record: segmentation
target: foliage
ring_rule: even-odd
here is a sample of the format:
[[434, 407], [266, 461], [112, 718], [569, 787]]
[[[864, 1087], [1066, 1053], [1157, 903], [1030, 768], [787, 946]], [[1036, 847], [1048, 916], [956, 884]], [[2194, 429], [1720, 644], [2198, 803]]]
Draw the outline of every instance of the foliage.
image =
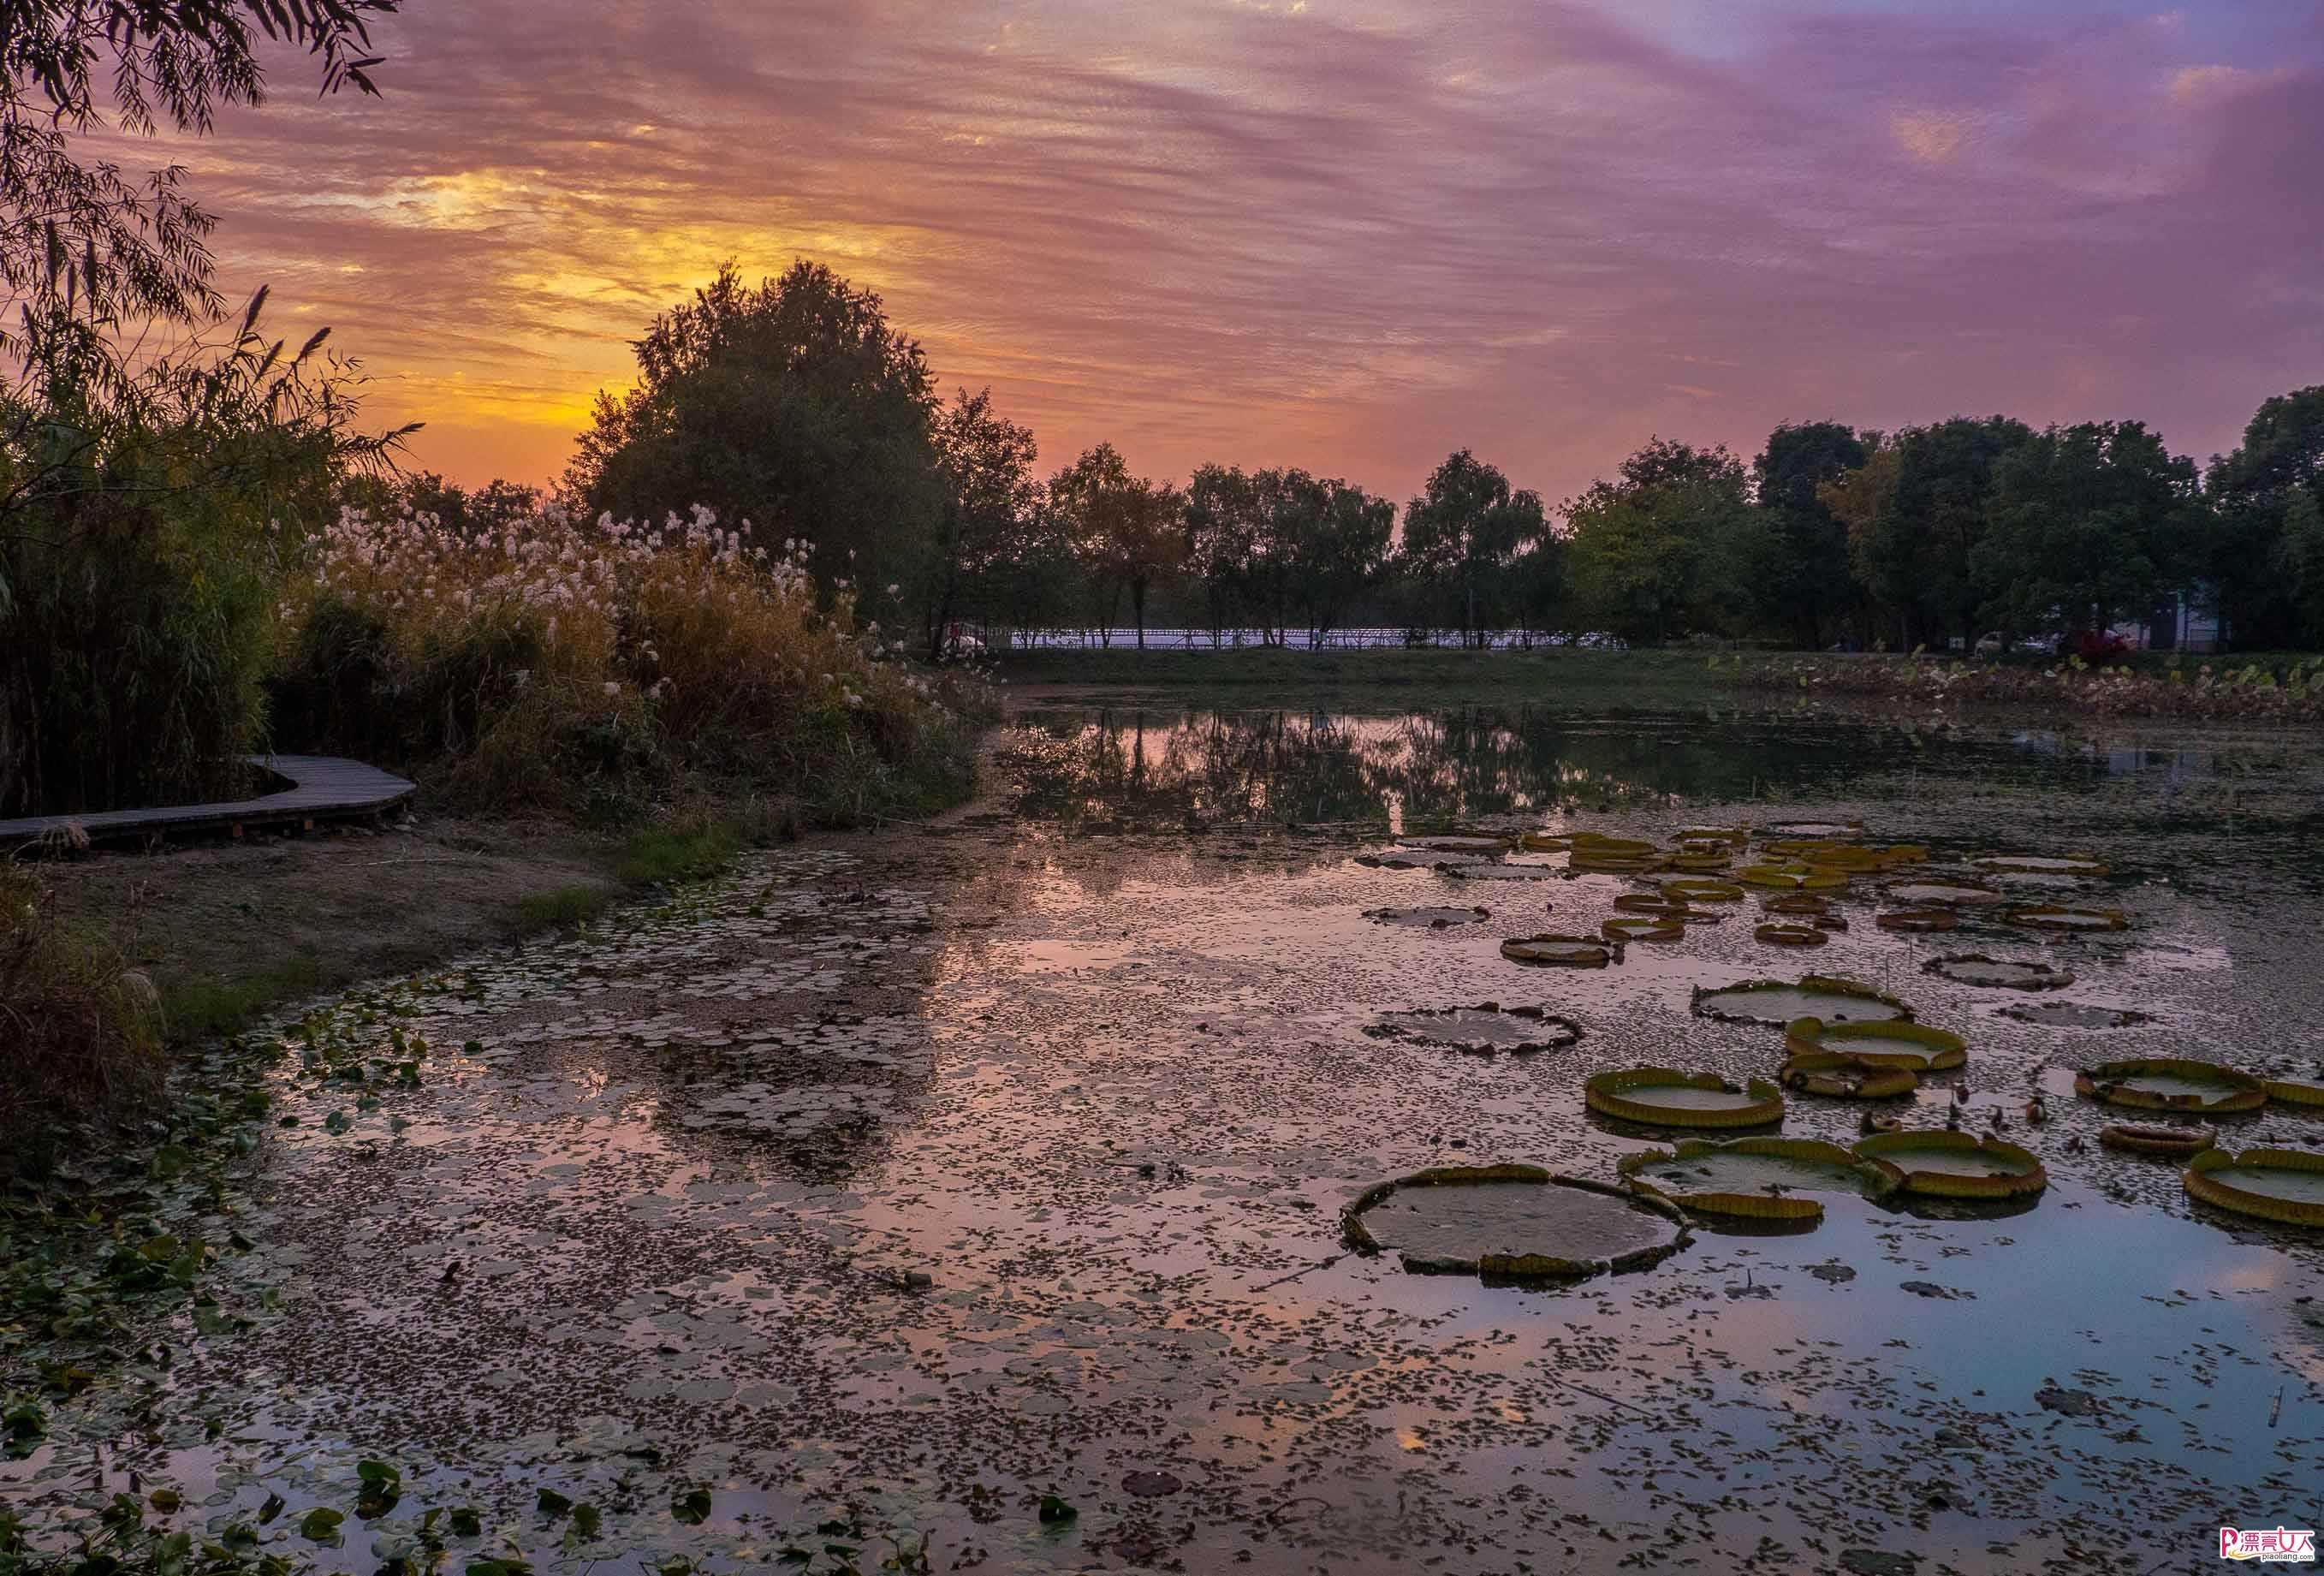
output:
[[0, 356], [37, 373], [69, 364], [105, 396], [122, 397], [138, 386], [111, 333], [122, 325], [195, 324], [217, 311], [208, 240], [215, 220], [184, 192], [182, 169], [168, 166], [136, 183], [108, 160], [80, 157], [77, 142], [117, 128], [134, 134], [208, 134], [219, 109], [262, 104], [265, 79], [257, 54], [262, 40], [300, 47], [320, 60], [325, 94], [350, 86], [371, 94], [368, 20], [397, 9], [400, 0], [11, 0], [0, 16], [0, 279], [9, 297], [0, 318]]
[[2004, 455], [2034, 438], [2031, 428], [2012, 419], [1997, 416], [1981, 420], [1960, 418], [1899, 432], [1895, 438], [1895, 477], [1868, 520], [1850, 530], [1856, 561], [1868, 590], [1898, 620], [1902, 650], [1956, 634], [1974, 641], [1978, 611], [1985, 596], [1976, 575], [1976, 551], [1985, 534], [1994, 472]]
[[1038, 452], [1030, 429], [1010, 422], [992, 409], [989, 387], [972, 396], [964, 389], [934, 419], [933, 439], [945, 492], [935, 556], [935, 585], [923, 601], [929, 659], [942, 658], [964, 591], [994, 592], [1002, 566], [1034, 548], [1029, 530], [1041, 517], [1039, 487], [1030, 470]]
[[239, 753], [255, 747], [264, 728], [263, 681], [274, 658], [280, 579], [303, 556], [305, 530], [322, 522], [335, 477], [382, 463], [410, 429], [375, 437], [355, 432], [356, 369], [323, 351], [319, 332], [295, 353], [257, 333], [263, 290], [216, 351], [198, 341], [139, 372], [133, 398], [111, 398], [93, 366], [65, 366], [0, 402], [0, 815], [92, 810], [221, 796], [239, 784]]
[[1994, 470], [1987, 532], [1970, 551], [1983, 620], [2009, 636], [2044, 628], [2060, 613], [2072, 629], [2103, 631], [2123, 615], [2144, 616], [2162, 592], [2178, 584], [2197, 502], [2197, 475], [2190, 461], [2169, 455], [2158, 437], [2135, 421], [2052, 428], [2016, 445], [2001, 456]]
[[2237, 642], [2247, 647], [2324, 644], [2324, 623], [2310, 547], [2293, 530], [2306, 531], [2310, 516], [2299, 501], [2324, 510], [2324, 383], [2266, 400], [2255, 413], [2236, 450], [2212, 462], [2205, 487], [2217, 516], [2202, 565], [2216, 591], [2218, 608]]
[[1338, 478], [1319, 479], [1300, 469], [1272, 469], [1247, 475], [1238, 467], [1206, 465], [1197, 471], [1185, 494], [1189, 565], [1203, 581], [1214, 629], [1256, 618], [1269, 643], [1280, 644], [1295, 613], [1312, 633], [1333, 628], [1351, 602], [1378, 582], [1385, 570], [1395, 524], [1394, 505]]
[[310, 578], [294, 593], [296, 639], [280, 696], [283, 727], [306, 742], [383, 760], [438, 766], [438, 788], [450, 799], [495, 807], [588, 813], [630, 805], [683, 767], [803, 795], [819, 816], [855, 819], [919, 801], [964, 769], [958, 732], [970, 687], [921, 677], [894, 659], [876, 622], [857, 624], [850, 594], [819, 606], [805, 543], [788, 541], [774, 553], [750, 541], [751, 528], [724, 529], [706, 507], [652, 527], [601, 517], [592, 523], [554, 506], [521, 522], [458, 530], [420, 514], [380, 520], [350, 509], [324, 534]]
[[1108, 600], [1109, 609], [1123, 589], [1130, 593], [1139, 647], [1143, 648], [1147, 599], [1152, 586], [1175, 576], [1185, 561], [1184, 496], [1173, 486], [1134, 476], [1112, 445], [1102, 442], [1056, 475], [1047, 485], [1048, 506], [1056, 523]]
[[1512, 490], [1505, 475], [1462, 448], [1440, 464], [1406, 507], [1402, 556], [1406, 572], [1426, 587], [1450, 596], [1465, 639], [1480, 636], [1493, 610], [1491, 594], [1496, 582], [1525, 554], [1554, 555], [1541, 500], [1533, 491]]
[[56, 915], [54, 896], [23, 867], [0, 862], [0, 1135], [22, 1136], [42, 1123], [132, 1108], [157, 1093], [160, 1078], [160, 1015], [151, 982], [133, 971], [117, 949], [63, 924]]
[[566, 483], [588, 512], [645, 520], [702, 503], [724, 519], [756, 524], [763, 539], [810, 543], [808, 565], [826, 594], [862, 586], [921, 585], [933, 558], [947, 492], [932, 429], [936, 410], [932, 380], [918, 345], [890, 327], [878, 295], [856, 288], [823, 265], [802, 262], [752, 290], [730, 262], [693, 300], [659, 315], [633, 347], [641, 373], [637, 385], [620, 398], [602, 392]]
[[1777, 426], [1752, 465], [1757, 500], [1766, 523], [1757, 559], [1748, 567], [1770, 625], [1788, 630], [1801, 644], [1815, 649], [1852, 612], [1858, 596], [1850, 566], [1847, 526], [1821, 494], [1821, 489], [1866, 465], [1869, 451], [1866, 441], [1844, 424], [1828, 421]]
[[1729, 622], [1750, 589], [1746, 580], [1750, 555], [1743, 534], [1753, 526], [1743, 465], [1723, 447], [1702, 450], [1657, 438], [1625, 461], [1617, 479], [1600, 482], [1567, 505], [1570, 590], [1580, 620], [1633, 642], [1655, 642]]

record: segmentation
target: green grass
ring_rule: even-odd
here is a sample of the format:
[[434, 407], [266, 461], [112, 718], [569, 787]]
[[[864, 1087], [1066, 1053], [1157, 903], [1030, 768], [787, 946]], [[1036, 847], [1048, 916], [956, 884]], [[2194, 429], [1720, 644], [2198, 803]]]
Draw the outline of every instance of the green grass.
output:
[[172, 1043], [189, 1043], [234, 1032], [258, 1015], [286, 1001], [319, 991], [325, 982], [317, 958], [303, 951], [268, 969], [227, 980], [198, 980], [174, 984], [162, 992], [162, 1009], [167, 1035]]
[[517, 926], [525, 932], [576, 926], [595, 918], [611, 906], [617, 894], [604, 888], [572, 884], [551, 891], [529, 895], [518, 900], [515, 911]]
[[724, 870], [742, 850], [747, 841], [742, 825], [736, 820], [714, 816], [650, 828], [633, 834], [623, 846], [613, 867], [615, 874], [625, 885], [638, 886], [701, 879]]

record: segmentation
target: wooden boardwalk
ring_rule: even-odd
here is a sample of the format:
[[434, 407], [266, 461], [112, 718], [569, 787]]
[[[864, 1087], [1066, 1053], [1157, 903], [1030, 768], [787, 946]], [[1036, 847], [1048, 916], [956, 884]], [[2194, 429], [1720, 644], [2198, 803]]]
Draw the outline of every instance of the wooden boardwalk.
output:
[[416, 791], [412, 782], [357, 761], [341, 758], [298, 755], [247, 756], [249, 762], [289, 781], [289, 788], [243, 801], [0, 820], [0, 858], [59, 834], [69, 837], [73, 827], [91, 841], [162, 837], [176, 832], [211, 832], [240, 836], [245, 828], [284, 825], [309, 827], [320, 820], [375, 816], [402, 803]]

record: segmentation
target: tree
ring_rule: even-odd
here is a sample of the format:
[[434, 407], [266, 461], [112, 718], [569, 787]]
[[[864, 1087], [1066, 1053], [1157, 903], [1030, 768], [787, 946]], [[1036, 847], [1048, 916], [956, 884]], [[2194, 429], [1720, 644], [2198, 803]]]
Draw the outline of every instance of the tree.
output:
[[1378, 583], [1387, 569], [1396, 516], [1395, 503], [1335, 477], [1292, 490], [1301, 497], [1312, 496], [1319, 507], [1299, 513], [1294, 540], [1292, 585], [1311, 636], [1321, 636], [1334, 627], [1349, 604]]
[[1859, 594], [1850, 567], [1847, 528], [1818, 493], [1822, 486], [1865, 465], [1868, 448], [1851, 427], [1829, 421], [1776, 427], [1753, 465], [1756, 494], [1766, 525], [1759, 561], [1752, 566], [1763, 608], [1803, 646], [1821, 648], [1827, 631], [1851, 614]]
[[1100, 443], [1051, 479], [1047, 499], [1100, 585], [1109, 588], [1107, 620], [1110, 624], [1111, 600], [1124, 588], [1130, 592], [1140, 650], [1144, 647], [1146, 603], [1150, 588], [1176, 573], [1185, 558], [1185, 497], [1176, 487], [1135, 477], [1111, 443]]
[[1206, 463], [1194, 473], [1185, 493], [1186, 565], [1201, 583], [1214, 632], [1256, 613], [1273, 642], [1281, 591], [1268, 560], [1271, 522], [1259, 480], [1237, 468]]
[[1546, 525], [1540, 496], [1529, 491], [1512, 491], [1504, 474], [1462, 449], [1450, 456], [1427, 479], [1421, 494], [1409, 501], [1405, 512], [1403, 560], [1410, 571], [1448, 582], [1454, 592], [1464, 647], [1475, 637], [1481, 644], [1480, 594], [1487, 595], [1521, 549], [1540, 539]]
[[936, 555], [935, 585], [924, 601], [930, 659], [941, 657], [964, 585], [983, 585], [1007, 555], [1029, 546], [1023, 539], [1026, 523], [1038, 511], [1040, 489], [1030, 470], [1038, 452], [1030, 429], [1012, 423], [992, 410], [989, 387], [972, 396], [964, 389], [936, 417], [932, 435], [945, 490]]
[[325, 94], [347, 87], [375, 94], [368, 69], [381, 61], [367, 52], [369, 18], [396, 10], [401, 0], [8, 0], [0, 8], [0, 279], [9, 297], [0, 318], [0, 354], [26, 370], [71, 364], [73, 377], [117, 400], [139, 390], [112, 336], [121, 324], [153, 320], [190, 326], [215, 316], [222, 305], [211, 284], [211, 216], [185, 193], [182, 169], [167, 166], [137, 183], [110, 161], [78, 157], [76, 139], [111, 131], [208, 134], [219, 108], [263, 104], [265, 81], [256, 53], [261, 39], [300, 47], [320, 60]]
[[1566, 570], [1577, 613], [1584, 620], [1630, 642], [1655, 642], [1727, 621], [1738, 586], [1733, 569], [1738, 538], [1751, 520], [1743, 464], [1722, 447], [1704, 450], [1656, 438], [1624, 462], [1617, 480], [1599, 482], [1567, 506]]
[[[1871, 601], [1871, 570], [1867, 549], [1886, 511], [1893, 507], [1900, 463], [1899, 447], [1883, 433], [1868, 430], [1860, 436], [1867, 455], [1861, 465], [1818, 485], [1817, 497], [1843, 530], [1843, 547], [1861, 611], [1886, 610]], [[1869, 628], [1858, 630], [1868, 641], [1872, 638]]]
[[566, 483], [590, 510], [648, 521], [702, 502], [731, 526], [747, 519], [762, 537], [813, 543], [812, 567], [826, 587], [926, 585], [947, 492], [933, 434], [936, 403], [921, 347], [889, 325], [879, 296], [854, 287], [824, 265], [798, 261], [780, 278], [750, 290], [731, 262], [689, 301], [659, 316], [633, 347], [641, 373], [638, 385], [620, 398], [600, 392], [592, 429], [582, 434]]
[[2199, 493], [2192, 462], [2169, 454], [2159, 437], [2137, 421], [2052, 427], [2004, 453], [1994, 466], [1987, 530], [1971, 552], [1982, 616], [2009, 637], [2052, 626], [2104, 631], [2126, 613], [2144, 618], [2175, 578]]
[[2236, 450], [2212, 462], [2205, 483], [2216, 516], [2200, 567], [2212, 586], [2227, 636], [2245, 648], [2274, 647], [2319, 637], [2300, 632], [2304, 619], [2294, 600], [2294, 580], [2287, 575], [2291, 511], [2300, 495], [2324, 508], [2324, 384], [2270, 398], [2255, 413]]
[[1960, 418], [1896, 434], [1896, 470], [1893, 486], [1866, 530], [1856, 538], [1858, 559], [1869, 590], [1897, 616], [1907, 648], [1955, 632], [1973, 643], [1977, 614], [1984, 597], [1974, 570], [1974, 553], [1985, 532], [1993, 470], [2005, 454], [2034, 438], [2033, 429], [2014, 419], [1997, 416], [1981, 420]]
[[2299, 644], [2309, 650], [2324, 650], [2324, 506], [2319, 506], [2315, 493], [2305, 487], [2293, 489], [2285, 511], [2282, 556]]

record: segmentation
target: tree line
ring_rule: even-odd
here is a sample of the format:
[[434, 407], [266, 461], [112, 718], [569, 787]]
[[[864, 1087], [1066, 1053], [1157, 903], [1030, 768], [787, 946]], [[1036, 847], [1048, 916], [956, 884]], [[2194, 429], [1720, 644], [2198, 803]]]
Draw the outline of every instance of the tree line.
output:
[[1726, 448], [1655, 438], [1605, 478], [1554, 508], [1466, 448], [1450, 455], [1403, 505], [1355, 482], [1294, 468], [1203, 465], [1183, 484], [1139, 475], [1105, 442], [1043, 476], [1033, 434], [995, 408], [989, 390], [942, 399], [920, 346], [889, 323], [877, 296], [804, 261], [753, 289], [731, 264], [636, 343], [640, 381], [623, 396], [603, 395], [563, 488], [587, 509], [642, 517], [699, 502], [813, 543], [817, 573], [885, 616], [906, 616], [932, 653], [964, 615], [1012, 628], [1152, 624], [1255, 631], [1269, 642], [1363, 623], [1487, 640], [1504, 630], [1590, 631], [1643, 645], [1707, 636], [1792, 646], [1904, 650], [2101, 631], [2187, 593], [2246, 649], [2324, 645], [2324, 385], [2266, 400], [2236, 449], [2200, 469], [2135, 419], [2035, 428], [2010, 417], [1960, 418], [1885, 432], [1828, 420], [1781, 424], [1748, 462]]

